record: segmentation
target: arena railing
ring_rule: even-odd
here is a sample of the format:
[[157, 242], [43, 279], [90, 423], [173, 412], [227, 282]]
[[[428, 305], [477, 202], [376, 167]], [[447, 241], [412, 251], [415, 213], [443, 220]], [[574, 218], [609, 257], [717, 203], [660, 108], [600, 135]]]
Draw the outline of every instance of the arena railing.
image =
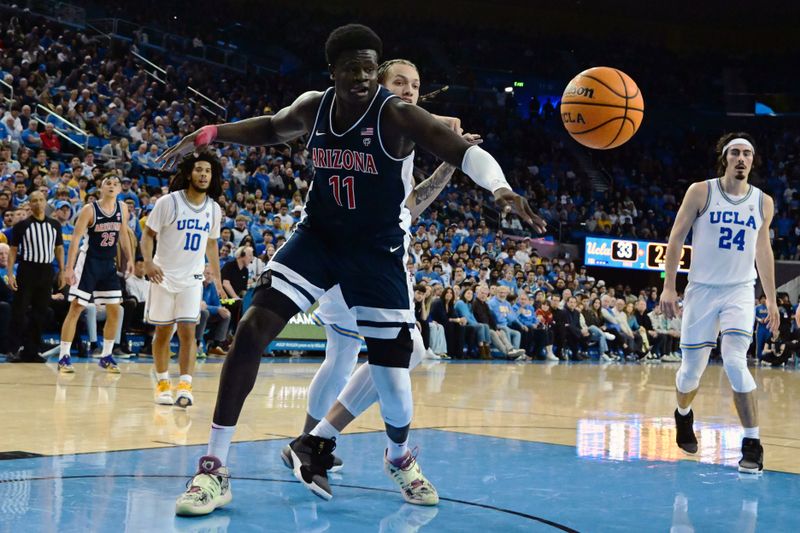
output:
[[4, 98], [5, 101], [10, 104], [13, 101], [14, 97], [14, 91], [13, 86], [12, 86], [4, 81], [5, 80], [0, 80], [0, 86], [1, 86], [9, 91], [9, 96]]
[[[65, 139], [72, 144], [85, 151], [88, 147], [89, 133], [72, 123], [62, 116], [40, 104], [37, 104], [37, 110], [44, 111], [47, 115], [56, 117], [61, 123], [66, 125], [76, 133], [83, 136], [84, 140], [82, 145], [61, 131], [58, 127], [54, 127], [54, 131], [61, 137]], [[48, 121], [42, 121], [46, 123]]]

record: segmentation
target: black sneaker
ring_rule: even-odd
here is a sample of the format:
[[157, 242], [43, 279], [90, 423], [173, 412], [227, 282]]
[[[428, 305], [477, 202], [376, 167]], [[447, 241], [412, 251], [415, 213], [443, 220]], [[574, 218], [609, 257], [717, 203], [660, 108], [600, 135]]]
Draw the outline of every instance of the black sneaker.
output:
[[681, 415], [676, 408], [674, 413], [676, 425], [676, 443], [683, 451], [689, 454], [694, 454], [697, 452], [698, 448], [697, 440], [693, 428], [693, 411], [690, 411], [686, 416]]
[[310, 435], [303, 435], [290, 444], [290, 453], [295, 477], [317, 496], [325, 500], [331, 500], [332, 492], [327, 477], [327, 470], [333, 466], [333, 451], [336, 445], [335, 439], [326, 439]]
[[742, 457], [739, 462], [738, 471], [743, 473], [754, 474], [760, 474], [763, 469], [763, 448], [759, 439], [748, 438], [744, 437], [742, 443]]
[[[294, 468], [291, 451], [292, 447], [302, 437], [298, 437], [289, 444], [284, 447], [281, 451], [281, 459], [286, 467], [292, 470]], [[343, 462], [341, 458], [333, 454], [333, 464], [328, 470], [329, 472], [334, 473], [339, 472], [343, 467]]]

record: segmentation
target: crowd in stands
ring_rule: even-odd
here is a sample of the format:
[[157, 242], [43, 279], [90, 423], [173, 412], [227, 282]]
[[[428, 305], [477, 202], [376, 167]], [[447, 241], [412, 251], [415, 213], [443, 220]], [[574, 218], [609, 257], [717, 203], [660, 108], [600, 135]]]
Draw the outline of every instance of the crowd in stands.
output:
[[[71, 245], [72, 224], [82, 204], [97, 200], [99, 181], [107, 172], [117, 173], [122, 183], [121, 199], [133, 214], [129, 231], [138, 239], [155, 201], [166, 192], [167, 177], [155, 159], [182, 136], [206, 124], [222, 121], [183, 95], [188, 83], [200, 88], [225, 109], [231, 121], [279, 109], [308, 86], [288, 75], [267, 79], [221, 73], [204, 64], [166, 64], [165, 84], [152, 80], [130, 54], [130, 46], [30, 16], [0, 21], [0, 78], [14, 88], [14, 98], [0, 101], [0, 243], [7, 242], [12, 226], [29, 216], [28, 197], [33, 190], [42, 190], [48, 201], [47, 213], [61, 224], [66, 248]], [[680, 318], [668, 320], [658, 312], [656, 288], [611, 287], [591, 276], [579, 262], [539, 255], [517, 216], [496, 212], [489, 196], [458, 174], [428, 211], [414, 222], [409, 268], [415, 277], [415, 312], [431, 357], [584, 359], [591, 347], [603, 359], [677, 359]], [[689, 181], [711, 176], [713, 137], [701, 134], [642, 141], [615, 151], [606, 161], [610, 177], [608, 190], [599, 192], [565, 147], [566, 136], [553, 134], [559, 126], [555, 112], [525, 119], [510, 110], [505, 96], [499, 94], [472, 107], [452, 108], [444, 100], [435, 111], [460, 116], [467, 130], [482, 133], [485, 147], [504, 164], [510, 184], [533, 203], [564, 242], [579, 242], [588, 232], [665, 241], [682, 193]], [[277, 147], [216, 146], [223, 168], [223, 195], [218, 199], [225, 217], [219, 245], [226, 299], [220, 301], [208, 278], [198, 339], [207, 352], [223, 355], [252, 285], [276, 250], [293, 233], [314, 171], [304, 143], [300, 140]], [[763, 164], [759, 181], [777, 200], [774, 242], [777, 257], [796, 258], [800, 255], [798, 131], [756, 132]], [[127, 333], [148, 330], [142, 319], [148, 284], [138, 260], [134, 275], [126, 280], [125, 320], [117, 339], [123, 352]], [[13, 293], [0, 281], [0, 353], [8, 352], [7, 309]], [[91, 141], [86, 151], [54, 132], [74, 137], [65, 120], [88, 132]], [[54, 290], [51, 323], [57, 325], [66, 313], [65, 292]], [[96, 320], [103, 320], [102, 306], [83, 316], [90, 341], [96, 340]], [[420, 174], [430, 173], [435, 162], [421, 155], [417, 163]], [[0, 244], [0, 280], [7, 264], [7, 246]]]

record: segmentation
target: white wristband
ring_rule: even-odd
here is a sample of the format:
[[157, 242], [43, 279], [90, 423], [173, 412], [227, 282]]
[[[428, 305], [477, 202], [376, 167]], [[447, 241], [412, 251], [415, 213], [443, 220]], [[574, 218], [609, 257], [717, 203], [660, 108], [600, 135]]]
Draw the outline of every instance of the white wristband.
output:
[[477, 184], [493, 193], [499, 189], [510, 187], [499, 164], [490, 154], [477, 145], [474, 145], [466, 150], [462, 162], [461, 169], [466, 174]]

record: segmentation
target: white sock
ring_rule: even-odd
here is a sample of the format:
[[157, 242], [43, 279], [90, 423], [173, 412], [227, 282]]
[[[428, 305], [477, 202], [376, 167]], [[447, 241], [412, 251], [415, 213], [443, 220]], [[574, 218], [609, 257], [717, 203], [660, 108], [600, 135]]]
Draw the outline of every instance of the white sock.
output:
[[186, 374], [181, 374], [180, 377], [180, 381], [190, 383], [188, 384], [192, 384], [192, 375]]
[[387, 436], [387, 457], [389, 461], [395, 461], [404, 457], [405, 457], [408, 452], [408, 439], [401, 443], [397, 443], [393, 441]]
[[229, 449], [236, 426], [223, 426], [212, 423], [207, 450], [207, 455], [217, 457], [224, 466], [227, 462], [227, 458]]
[[691, 405], [685, 408], [681, 408], [679, 405], [677, 408], [678, 412], [681, 416], [685, 416], [688, 415], [691, 410]]
[[327, 439], [330, 439], [338, 437], [340, 433], [327, 419], [323, 418], [312, 430], [310, 433], [311, 435]]
[[62, 359], [65, 357], [70, 355], [71, 345], [72, 343], [68, 341], [61, 341], [60, 344], [60, 358]]
[[169, 373], [170, 372], [167, 371], [163, 372], [156, 372], [157, 379], [158, 381], [165, 380], [169, 381], [170, 377], [169, 378]]
[[756, 427], [750, 428], [744, 428], [744, 438], [760, 439], [759, 432], [759, 428], [757, 425]]
[[112, 339], [105, 339], [104, 337], [103, 342], [103, 346], [101, 355], [102, 357], [106, 357], [110, 355], [113, 349], [114, 344], [114, 340]]

